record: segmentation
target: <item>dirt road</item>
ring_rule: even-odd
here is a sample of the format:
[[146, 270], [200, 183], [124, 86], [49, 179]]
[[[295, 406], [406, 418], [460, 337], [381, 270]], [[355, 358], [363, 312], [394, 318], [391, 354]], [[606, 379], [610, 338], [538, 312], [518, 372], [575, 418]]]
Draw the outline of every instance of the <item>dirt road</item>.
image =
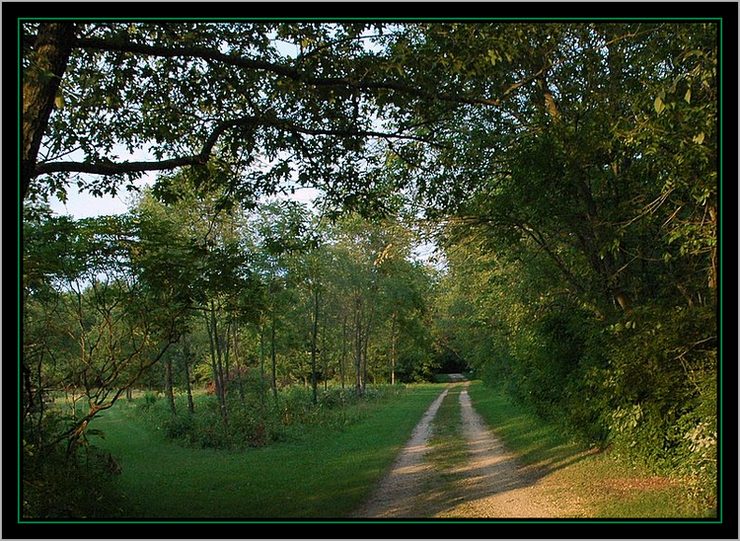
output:
[[[449, 386], [433, 402], [415, 429], [410, 440], [400, 453], [391, 469], [378, 485], [368, 501], [354, 513], [353, 517], [398, 518], [429, 518], [433, 517], [460, 518], [569, 517], [584, 516], [577, 497], [563, 497], [563, 488], [554, 483], [544, 471], [522, 467], [473, 408], [466, 389], [459, 393], [462, 430], [467, 445], [468, 457], [464, 464], [440, 472], [424, 458], [429, 450], [430, 425], [442, 401], [448, 393]], [[462, 381], [462, 376], [451, 381]]]

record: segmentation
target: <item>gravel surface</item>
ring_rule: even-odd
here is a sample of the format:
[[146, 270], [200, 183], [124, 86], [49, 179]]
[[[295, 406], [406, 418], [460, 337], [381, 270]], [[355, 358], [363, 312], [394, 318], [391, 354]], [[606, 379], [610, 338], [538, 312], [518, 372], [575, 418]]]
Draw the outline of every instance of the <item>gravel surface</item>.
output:
[[366, 503], [351, 516], [355, 517], [376, 518], [400, 517], [407, 518], [520, 518], [574, 517], [583, 516], [578, 499], [572, 495], [543, 470], [522, 467], [473, 408], [466, 389], [459, 394], [461, 410], [462, 430], [468, 446], [469, 460], [463, 465], [444, 472], [437, 471], [425, 460], [430, 432], [430, 424], [447, 393], [446, 389], [436, 398], [414, 430], [411, 439], [399, 454], [393, 466]]
[[433, 402], [415, 428], [410, 439], [397, 457], [390, 471], [381, 481], [368, 501], [351, 516], [358, 517], [403, 517], [418, 516], [414, 506], [416, 497], [433, 472], [433, 467], [424, 461], [424, 456], [428, 449], [428, 440], [430, 436], [430, 425], [442, 401], [449, 392], [446, 388]]

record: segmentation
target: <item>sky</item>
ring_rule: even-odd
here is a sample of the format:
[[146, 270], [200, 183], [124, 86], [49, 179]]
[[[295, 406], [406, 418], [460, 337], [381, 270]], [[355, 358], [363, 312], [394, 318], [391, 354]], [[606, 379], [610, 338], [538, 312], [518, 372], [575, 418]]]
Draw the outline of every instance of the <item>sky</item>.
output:
[[[52, 210], [55, 214], [64, 215], [69, 215], [77, 219], [105, 215], [120, 214], [125, 213], [128, 209], [128, 203], [127, 199], [130, 195], [129, 192], [124, 192], [114, 197], [106, 195], [105, 197], [95, 197], [88, 193], [70, 192], [66, 203], [61, 202], [58, 198], [52, 197], [49, 202]], [[141, 186], [151, 183], [142, 181]]]
[[[63, 215], [69, 215], [77, 219], [103, 215], [122, 214], [129, 210], [131, 193], [123, 191], [115, 197], [108, 195], [101, 197], [96, 197], [88, 193], [80, 193], [72, 186], [68, 194], [67, 202], [63, 203], [55, 197], [50, 198], [50, 205], [53, 213]], [[301, 188], [290, 198], [309, 205], [313, 205], [313, 199], [318, 195], [318, 191], [312, 188]], [[151, 175], [140, 180], [137, 184], [140, 188], [153, 184], [154, 179]]]

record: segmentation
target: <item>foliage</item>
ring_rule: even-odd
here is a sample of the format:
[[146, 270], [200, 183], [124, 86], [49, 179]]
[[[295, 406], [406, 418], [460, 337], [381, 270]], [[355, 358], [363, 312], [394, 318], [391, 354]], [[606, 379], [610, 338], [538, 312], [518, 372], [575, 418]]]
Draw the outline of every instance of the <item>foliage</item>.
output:
[[[450, 254], [451, 272], [442, 282], [451, 284], [439, 325], [448, 346], [463, 355], [486, 381], [502, 386], [515, 400], [583, 442], [594, 444], [662, 473], [688, 478], [702, 507], [711, 507], [716, 493], [716, 314], [711, 306], [674, 306], [653, 302], [607, 319], [592, 310], [592, 305], [562, 291], [563, 287], [548, 274], [549, 291], [540, 274], [543, 268], [497, 257], [492, 267], [483, 255], [471, 259], [467, 250], [458, 245]], [[465, 288], [457, 289], [459, 276], [465, 276]]]
[[[135, 384], [165, 389], [170, 405], [156, 400], [145, 406], [167, 433], [203, 447], [262, 446], [306, 427], [348, 423], [352, 402], [381, 382], [429, 380], [440, 367], [468, 368], [497, 383], [538, 415], [557, 421], [570, 434], [645, 462], [653, 469], [690, 476], [699, 497], [711, 501], [716, 472], [718, 229], [718, 59], [716, 22], [273, 23], [25, 22], [23, 145], [24, 249], [22, 414], [36, 445], [84, 439], [87, 423]], [[98, 195], [136, 189], [136, 179], [149, 170], [165, 170], [125, 216], [75, 220], [50, 215], [44, 201], [55, 194], [63, 200], [71, 185]], [[412, 258], [421, 217], [445, 254], [446, 267], [439, 273]], [[47, 393], [64, 389], [88, 411], [72, 406], [61, 431], [52, 435]], [[173, 389], [197, 382], [212, 386], [216, 400], [176, 405]], [[261, 200], [308, 185], [323, 190], [313, 210], [296, 202]], [[151, 155], [136, 164], [118, 156], [118, 149]], [[39, 76], [43, 65], [61, 77]]]
[[139, 409], [151, 425], [156, 427], [167, 437], [190, 447], [221, 449], [243, 449], [251, 447], [261, 447], [288, 440], [293, 441], [305, 439], [307, 433], [315, 431], [342, 431], [363, 419], [369, 411], [370, 404], [381, 403], [403, 392], [403, 386], [385, 387], [369, 387], [361, 400], [354, 390], [331, 387], [320, 392], [318, 404], [313, 403], [310, 388], [298, 385], [291, 386], [281, 391], [279, 403], [263, 402], [258, 381], [253, 376], [244, 382], [247, 390], [244, 400], [233, 391], [226, 396], [230, 413], [228, 423], [224, 423], [220, 415], [220, 406], [215, 396], [202, 396], [195, 412], [190, 414], [183, 405], [184, 397], [177, 397], [178, 413], [173, 415], [162, 400], [152, 400], [153, 394], [145, 394]]
[[24, 417], [42, 427], [45, 412], [43, 395], [49, 391], [67, 390], [86, 402], [87, 410], [81, 413], [74, 409], [60, 433], [45, 435], [45, 445], [66, 439], [72, 441], [83, 436], [88, 424], [98, 412], [110, 408], [125, 390], [133, 385], [141, 375], [161, 357], [182, 332], [188, 303], [187, 281], [173, 273], [153, 275], [156, 264], [144, 260], [172, 238], [164, 235], [149, 236], [144, 223], [127, 217], [102, 217], [73, 221], [65, 217], [51, 217], [39, 222], [26, 221], [24, 274], [29, 287], [24, 291]]
[[[22, 480], [23, 484], [22, 517], [26, 519], [56, 519], [73, 517], [80, 519], [102, 519], [120, 516], [124, 503], [115, 483], [116, 478], [121, 472], [121, 465], [110, 453], [88, 443], [79, 446], [71, 456], [63, 445], [56, 445], [51, 449], [44, 449], [32, 442], [39, 439], [32, 434], [38, 427], [29, 428], [23, 441], [22, 456]], [[45, 419], [46, 424], [62, 421], [58, 419]], [[44, 430], [53, 431], [58, 429], [43, 426]]]
[[[487, 26], [481, 33], [510, 37], [493, 69], [477, 63], [467, 78], [480, 85], [504, 68], [521, 78], [509, 87], [517, 97], [502, 106], [509, 115], [506, 121], [476, 109], [467, 110], [464, 122], [475, 134], [477, 145], [463, 149], [479, 156], [481, 146], [491, 149], [488, 159], [475, 161], [476, 171], [466, 174], [456, 159], [430, 179], [427, 172], [417, 196], [438, 212], [450, 214], [438, 230], [449, 264], [440, 295], [437, 337], [443, 347], [471, 364], [488, 381], [501, 383], [514, 397], [542, 417], [557, 421], [570, 433], [639, 461], [658, 471], [690, 476], [706, 502], [712, 502], [711, 486], [716, 486], [717, 283], [716, 236], [716, 138], [717, 84], [716, 25], [634, 24], [542, 24], [526, 35], [515, 25], [505, 31]], [[454, 172], [472, 181], [465, 196], [440, 197], [440, 186]], [[525, 42], [531, 47], [527, 59], [510, 52], [523, 54]], [[431, 30], [428, 44], [440, 38]], [[430, 166], [438, 157], [426, 154]]]
[[610, 397], [608, 413], [610, 433], [616, 449], [664, 471], [675, 472], [688, 477], [702, 502], [711, 502], [716, 496], [717, 453], [716, 334], [713, 330], [715, 314], [705, 307], [679, 307], [668, 318], [663, 310], [647, 309], [634, 312], [632, 324], [627, 328], [616, 328], [610, 332], [619, 336], [619, 341], [613, 339], [613, 349], [609, 357], [608, 375], [603, 384], [602, 393]]
[[[336, 206], [372, 212], [383, 207], [374, 189], [362, 183], [367, 170], [382, 165], [372, 149], [425, 140], [403, 123], [409, 101], [433, 92], [421, 91], [404, 74], [405, 53], [386, 54], [394, 41], [396, 29], [384, 23], [228, 22], [76, 22], [62, 24], [24, 23], [23, 60], [27, 95], [48, 93], [49, 108], [36, 107], [25, 112], [40, 128], [23, 132], [41, 152], [25, 151], [24, 160], [31, 163], [24, 185], [24, 197], [44, 199], [54, 193], [64, 198], [71, 184], [98, 196], [133, 189], [144, 171], [187, 168], [197, 175], [215, 169], [221, 172], [219, 180], [231, 200], [252, 201], [303, 186], [326, 187], [326, 200]], [[39, 35], [65, 42], [56, 50], [61, 65], [58, 91], [29, 76], [36, 64], [45, 60], [46, 53]], [[375, 118], [399, 118], [395, 126], [376, 130]], [[142, 161], [130, 162], [123, 154], [147, 155]]]

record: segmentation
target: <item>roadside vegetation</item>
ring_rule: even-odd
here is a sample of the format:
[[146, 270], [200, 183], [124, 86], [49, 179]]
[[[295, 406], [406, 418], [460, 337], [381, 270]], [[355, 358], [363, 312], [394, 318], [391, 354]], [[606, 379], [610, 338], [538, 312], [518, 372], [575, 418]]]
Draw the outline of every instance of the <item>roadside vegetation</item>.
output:
[[701, 485], [694, 480], [671, 472], [658, 474], [634, 453], [624, 453], [613, 447], [600, 448], [591, 446], [583, 437], [569, 430], [566, 425], [553, 419], [545, 420], [530, 408], [511, 398], [502, 386], [489, 387], [479, 380], [467, 387], [475, 408], [523, 464], [540, 468], [546, 472], [553, 472], [553, 482], [574, 488], [590, 516], [597, 518], [679, 518], [716, 516], [713, 494], [703, 494]]
[[[285, 427], [285, 438], [263, 447], [251, 447], [247, 441], [241, 446], [224, 449], [191, 445], [178, 438], [172, 439], [163, 427], [170, 419], [162, 398], [155, 401], [145, 395], [122, 403], [97, 419], [101, 434], [90, 439], [97, 452], [114, 458], [121, 471], [106, 484], [109, 492], [117, 495], [116, 500], [101, 500], [88, 518], [239, 518], [344, 517], [362, 502], [393, 460], [421, 415], [441, 390], [439, 385], [429, 384], [396, 389], [390, 392], [378, 391], [372, 399], [341, 407], [351, 422], [321, 426], [320, 431], [309, 421], [297, 421]], [[304, 409], [321, 408], [310, 404], [309, 392]]]

